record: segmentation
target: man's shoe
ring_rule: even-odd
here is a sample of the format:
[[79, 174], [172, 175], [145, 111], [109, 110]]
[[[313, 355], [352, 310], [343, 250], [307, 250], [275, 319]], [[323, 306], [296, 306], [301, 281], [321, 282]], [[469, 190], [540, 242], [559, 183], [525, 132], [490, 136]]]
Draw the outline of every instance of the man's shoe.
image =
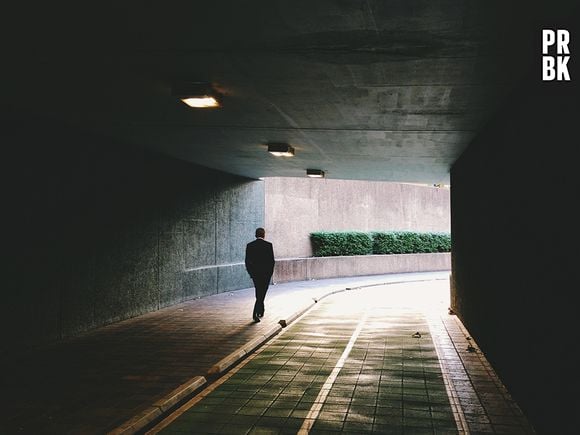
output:
[[254, 322], [256, 323], [260, 322], [260, 318], [256, 315], [254, 315], [253, 318]]

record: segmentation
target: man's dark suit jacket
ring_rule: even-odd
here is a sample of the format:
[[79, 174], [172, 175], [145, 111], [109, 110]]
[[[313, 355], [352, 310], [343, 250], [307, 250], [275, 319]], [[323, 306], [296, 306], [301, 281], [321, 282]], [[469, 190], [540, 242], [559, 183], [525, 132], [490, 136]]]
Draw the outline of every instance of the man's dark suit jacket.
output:
[[247, 244], [246, 248], [245, 265], [248, 272], [252, 278], [259, 277], [271, 277], [273, 273], [275, 263], [272, 244], [258, 237], [257, 239]]

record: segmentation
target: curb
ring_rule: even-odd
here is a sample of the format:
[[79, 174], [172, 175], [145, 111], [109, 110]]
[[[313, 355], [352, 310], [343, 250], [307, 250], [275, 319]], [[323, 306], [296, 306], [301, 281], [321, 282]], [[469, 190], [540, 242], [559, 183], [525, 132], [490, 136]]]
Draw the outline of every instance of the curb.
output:
[[111, 431], [106, 435], [133, 435], [165, 417], [177, 404], [187, 399], [193, 398], [195, 393], [208, 384], [207, 378], [214, 378], [222, 376], [227, 370], [239, 362], [249, 354], [278, 334], [287, 326], [303, 315], [321, 300], [329, 296], [342, 292], [376, 286], [426, 281], [439, 280], [440, 279], [425, 279], [403, 280], [366, 284], [338, 289], [329, 291], [319, 296], [313, 297], [313, 302], [304, 308], [279, 321], [278, 323], [216, 363], [207, 372], [206, 377], [197, 376], [183, 384], [143, 411]]
[[333, 294], [345, 291], [351, 288], [347, 288], [330, 291], [316, 298], [313, 298], [314, 303], [311, 303], [303, 309], [294, 313], [285, 319], [279, 320], [278, 324], [272, 327], [263, 334], [253, 339], [230, 354], [221, 360], [209, 369], [207, 373], [207, 377], [220, 376], [228, 369], [237, 363], [243, 358], [278, 334], [286, 327], [312, 308], [317, 302]]
[[[107, 435], [132, 435], [138, 433], [156, 421], [160, 420], [178, 403], [193, 397], [193, 393], [199, 390], [208, 383], [206, 377], [200, 376], [196, 376], [173, 391], [143, 411], [113, 430], [107, 433]], [[207, 373], [208, 378], [220, 377], [225, 372], [253, 351], [281, 332], [283, 328], [281, 325], [287, 326], [312, 308], [319, 300], [336, 293], [351, 289], [349, 288], [342, 289], [331, 291], [316, 298], [305, 308], [294, 313], [284, 320], [280, 320], [279, 323], [271, 327], [263, 333], [258, 336], [228, 355], [210, 368]]]
[[222, 374], [244, 357], [276, 335], [282, 330], [282, 326], [278, 324], [270, 328], [264, 333], [253, 339], [230, 354], [211, 367], [207, 373], [208, 377], [218, 376]]
[[125, 435], [134, 434], [143, 429], [148, 425], [158, 419], [183, 400], [202, 387], [207, 384], [207, 379], [201, 376], [196, 376], [180, 386], [165, 396], [143, 411], [113, 430], [107, 433], [110, 435]]
[[308, 311], [320, 300], [332, 294], [347, 290], [345, 289], [341, 289], [330, 292], [318, 298], [319, 299], [313, 298], [314, 302], [305, 307], [305, 308], [294, 313], [285, 319], [279, 320], [278, 324], [271, 328], [265, 333], [257, 337], [236, 350], [221, 360], [209, 369], [207, 373], [208, 377], [222, 374], [229, 368], [238, 362], [247, 355], [268, 341], [273, 337], [281, 332], [283, 328], [287, 327], [291, 323]]

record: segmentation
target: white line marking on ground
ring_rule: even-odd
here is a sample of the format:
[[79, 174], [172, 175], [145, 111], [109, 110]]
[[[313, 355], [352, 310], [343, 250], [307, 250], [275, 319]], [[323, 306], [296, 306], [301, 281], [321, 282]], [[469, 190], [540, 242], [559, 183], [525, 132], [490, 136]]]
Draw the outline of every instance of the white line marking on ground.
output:
[[437, 354], [439, 363], [444, 380], [444, 383], [454, 417], [459, 433], [463, 435], [470, 435], [469, 428], [463, 410], [459, 401], [459, 397], [454, 386], [448, 370], [443, 360], [437, 336], [435, 322], [442, 322], [441, 319], [430, 314], [427, 318], [429, 328], [431, 333], [431, 337]]
[[299, 435], [307, 435], [315, 422], [328, 395], [338, 375], [350, 353], [358, 337], [367, 318], [368, 314], [366, 309], [363, 316], [359, 322], [339, 360], [337, 362], [333, 370], [322, 387], [318, 395], [300, 429], [297, 433]]
[[219, 386], [228, 380], [247, 364], [251, 362], [255, 358], [271, 344], [290, 331], [294, 331], [292, 327], [304, 318], [308, 316], [311, 312], [320, 307], [320, 305], [314, 305], [308, 309], [290, 323], [287, 328], [282, 329], [281, 332], [265, 343], [266, 345], [258, 349], [253, 351], [242, 361], [237, 364], [230, 370], [221, 376], [214, 382], [210, 384], [199, 393], [157, 424], [151, 429], [144, 434], [146, 435], [156, 435], [162, 430], [169, 426], [183, 414], [188, 410], [206, 397]]

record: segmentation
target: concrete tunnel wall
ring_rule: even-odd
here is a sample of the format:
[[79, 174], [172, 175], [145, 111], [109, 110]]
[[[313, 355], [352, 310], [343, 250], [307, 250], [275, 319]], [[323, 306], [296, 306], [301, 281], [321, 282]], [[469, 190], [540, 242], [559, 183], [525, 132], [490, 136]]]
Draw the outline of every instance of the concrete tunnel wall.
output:
[[577, 428], [575, 417], [577, 363], [571, 355], [575, 342], [572, 336], [578, 328], [577, 303], [570, 302], [578, 290], [578, 215], [576, 207], [579, 191], [577, 160], [579, 101], [578, 90], [569, 85], [548, 83], [524, 88], [511, 98], [512, 103], [491, 122], [453, 166], [451, 176], [452, 263], [454, 283], [451, 304], [540, 434], [574, 433]]
[[[284, 179], [253, 181], [168, 158], [141, 148], [119, 144], [55, 122], [37, 120], [35, 130], [24, 127], [30, 123], [15, 119], [2, 132], [2, 141], [9, 151], [6, 157], [10, 164], [3, 173], [8, 194], [4, 199], [10, 228], [6, 252], [10, 253], [8, 281], [2, 292], [5, 310], [2, 349], [55, 342], [104, 325], [149, 312], [193, 298], [253, 286], [243, 266], [245, 244], [252, 239], [256, 226], [266, 226], [275, 243], [276, 257], [310, 255], [309, 231], [319, 229], [406, 229], [447, 231], [449, 227], [449, 190], [419, 186], [359, 181]], [[265, 215], [265, 201], [269, 206], [269, 221]]]
[[253, 239], [255, 227], [264, 225], [264, 183], [222, 173], [153, 154], [142, 149], [130, 149], [70, 128], [39, 122], [33, 131], [14, 121], [11, 128], [2, 130], [2, 143], [9, 151], [6, 157], [4, 215], [9, 218], [7, 229], [8, 279], [2, 286], [2, 349], [54, 342], [96, 327], [148, 312], [192, 298], [250, 286], [250, 281], [243, 265], [245, 244]]

